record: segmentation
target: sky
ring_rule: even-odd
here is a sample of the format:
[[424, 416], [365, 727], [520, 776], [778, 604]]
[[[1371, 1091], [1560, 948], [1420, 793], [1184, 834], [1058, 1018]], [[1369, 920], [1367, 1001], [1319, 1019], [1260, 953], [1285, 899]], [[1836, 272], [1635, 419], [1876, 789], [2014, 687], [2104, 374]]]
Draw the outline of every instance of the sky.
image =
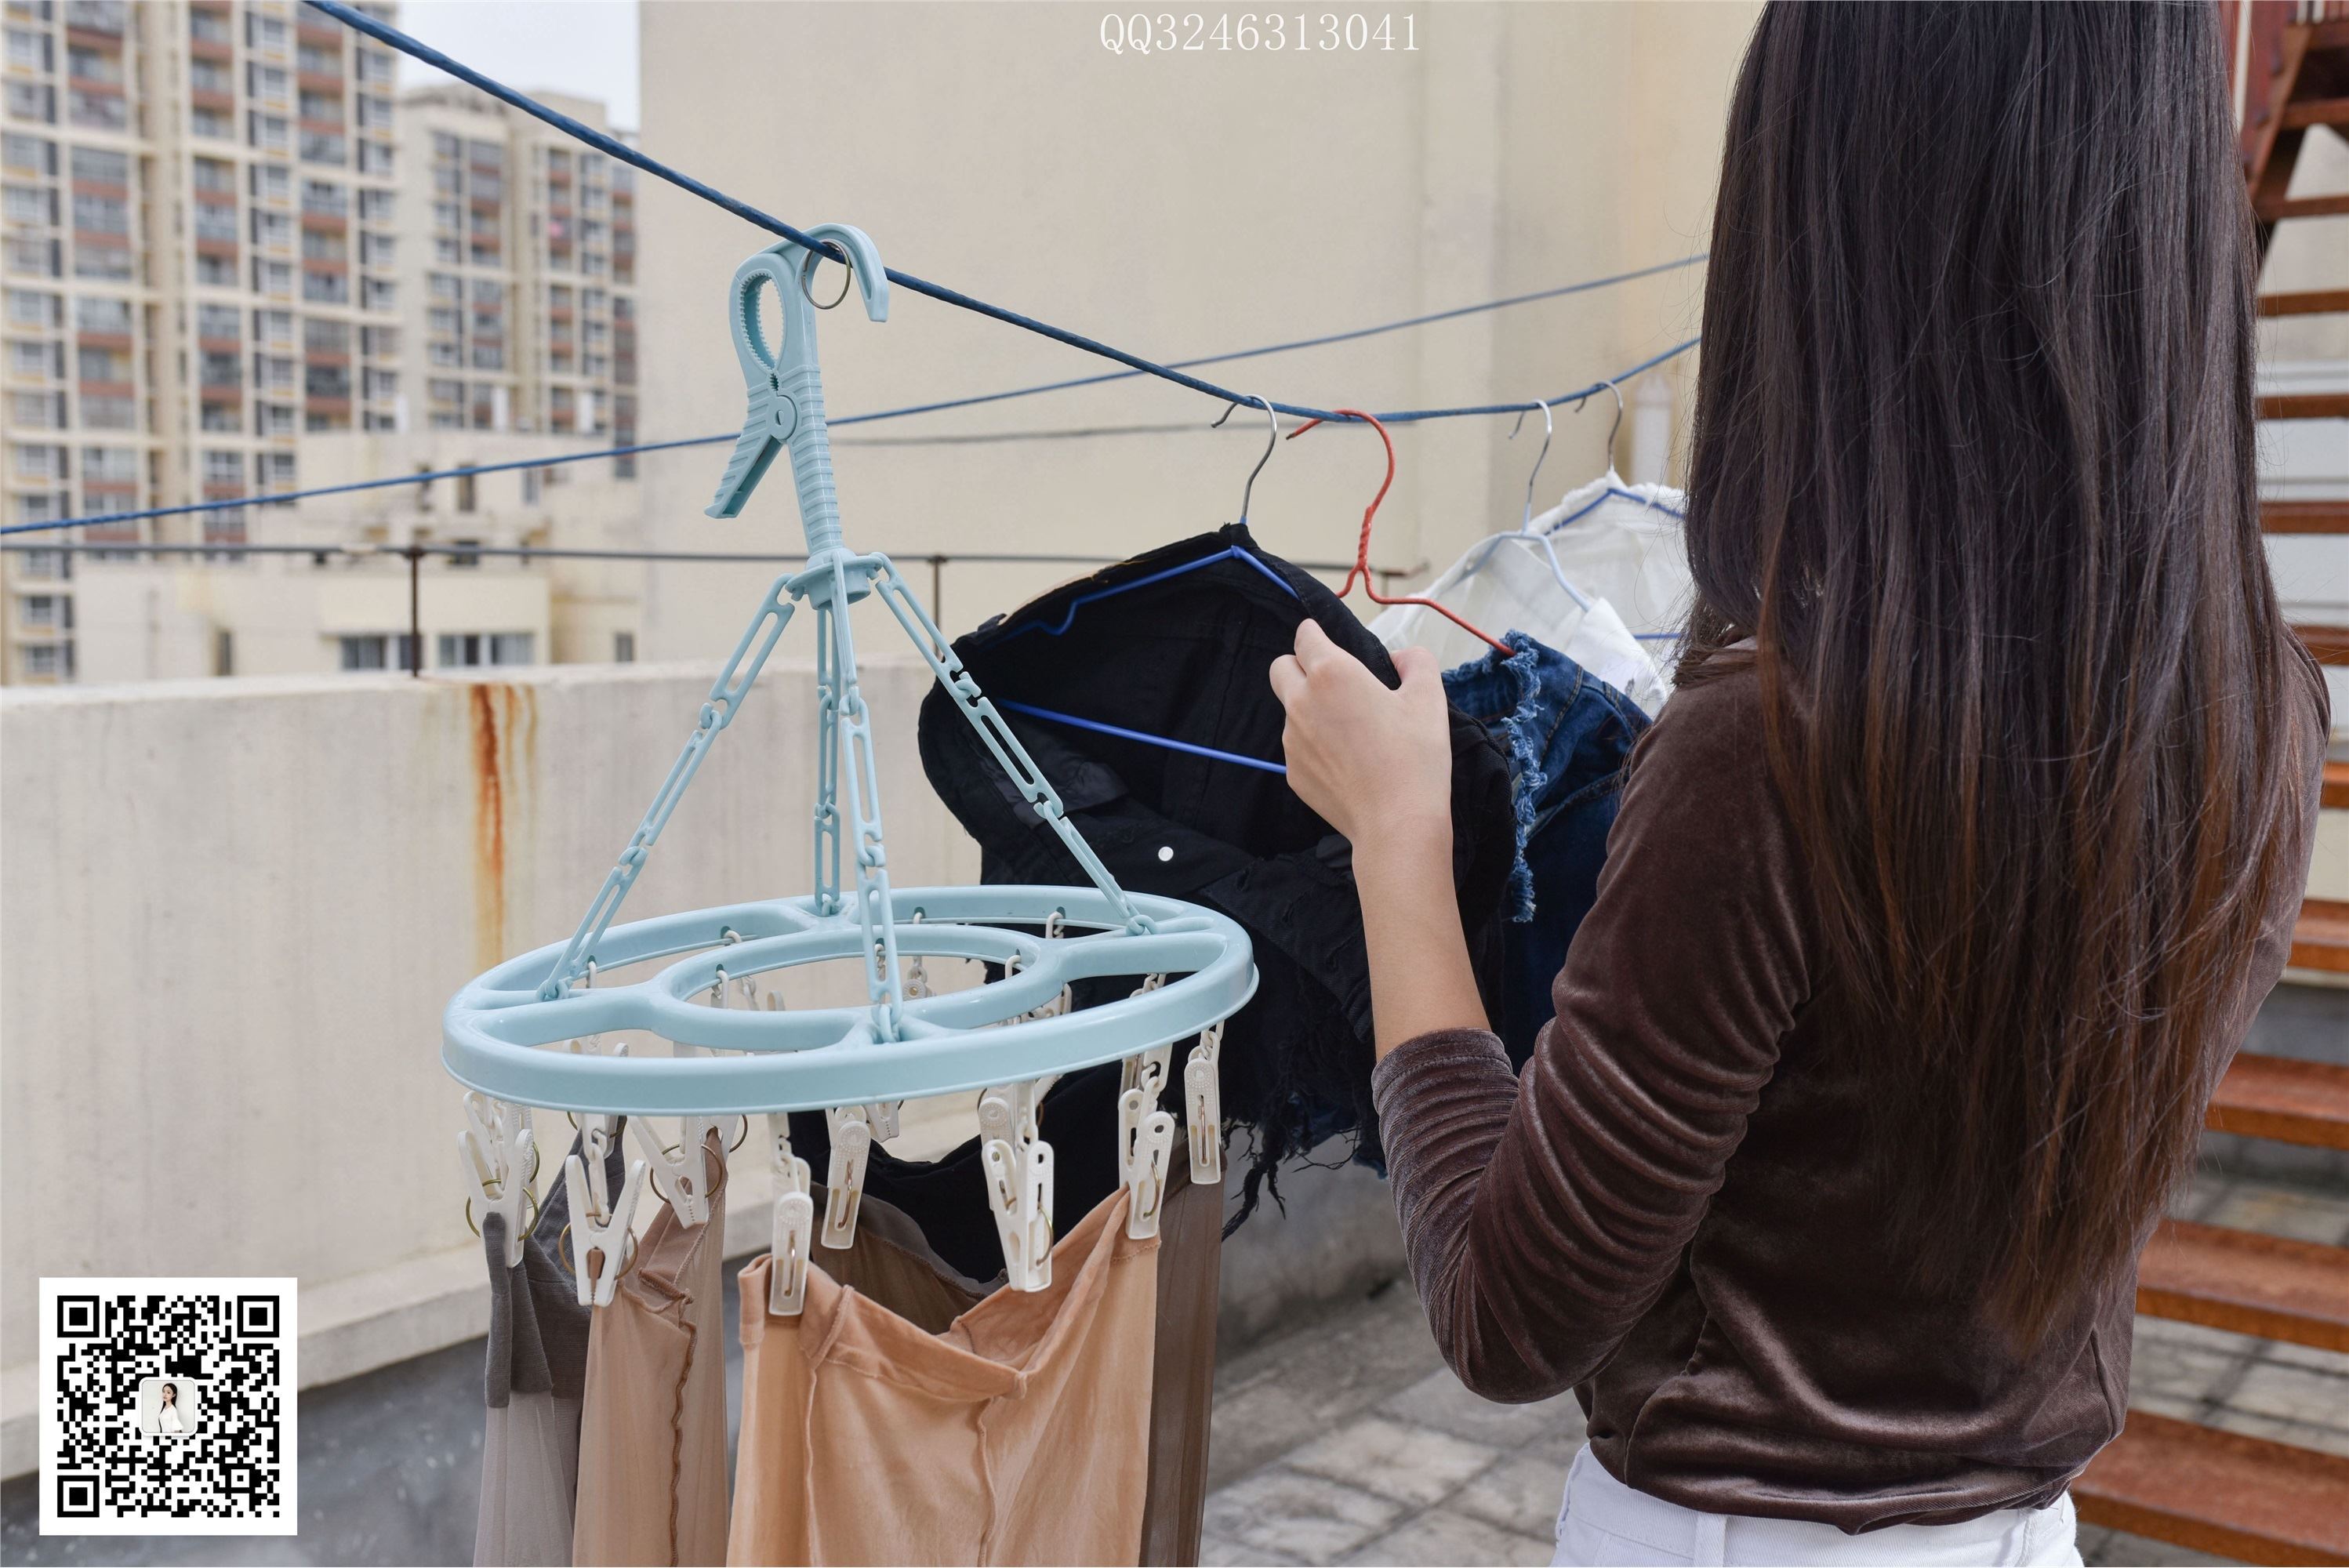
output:
[[[626, 130], [639, 128], [636, 0], [401, 0], [396, 15], [400, 29], [502, 82], [525, 90], [549, 88], [605, 101], [612, 124]], [[401, 89], [447, 79], [433, 68], [402, 54], [398, 62]]]

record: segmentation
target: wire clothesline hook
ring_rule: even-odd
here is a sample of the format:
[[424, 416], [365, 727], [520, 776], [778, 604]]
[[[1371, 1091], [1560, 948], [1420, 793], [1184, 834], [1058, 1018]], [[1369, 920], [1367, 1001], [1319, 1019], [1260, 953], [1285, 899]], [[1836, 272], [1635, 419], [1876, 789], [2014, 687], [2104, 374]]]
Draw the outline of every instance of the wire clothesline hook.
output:
[[1523, 518], [1520, 531], [1530, 531], [1535, 492], [1537, 477], [1554, 437], [1554, 421], [1550, 406], [1545, 401], [1537, 400], [1520, 413], [1508, 438], [1514, 440], [1522, 429], [1526, 415], [1537, 408], [1545, 417], [1545, 437], [1539, 452], [1527, 480]]
[[[1268, 446], [1250, 473], [1244, 488], [1243, 504], [1237, 521], [1244, 525], [1248, 521], [1254, 483], [1268, 463], [1281, 437], [1278, 414], [1270, 401], [1259, 395], [1253, 395], [1247, 400], [1264, 407], [1271, 425]], [[1220, 428], [1241, 404], [1238, 399], [1228, 404], [1223, 414], [1212, 423], [1210, 428]]]
[[1575, 400], [1575, 411], [1578, 413], [1590, 397], [1602, 388], [1613, 394], [1616, 408], [1614, 420], [1611, 426], [1606, 449], [1608, 468], [1612, 470], [1617, 442], [1624, 415], [1624, 400], [1619, 386], [1610, 378], [1589, 388]]

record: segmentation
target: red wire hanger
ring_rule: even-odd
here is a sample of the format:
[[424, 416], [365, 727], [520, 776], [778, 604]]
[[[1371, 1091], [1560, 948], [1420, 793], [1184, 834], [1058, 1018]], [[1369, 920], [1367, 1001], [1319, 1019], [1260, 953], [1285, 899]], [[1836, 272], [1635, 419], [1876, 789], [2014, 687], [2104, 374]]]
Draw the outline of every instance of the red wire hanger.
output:
[[[1386, 470], [1381, 484], [1363, 514], [1356, 557], [1338, 594], [1341, 599], [1352, 591], [1358, 580], [1369, 600], [1381, 606], [1409, 604], [1429, 608], [1497, 650], [1504, 657], [1514, 656], [1515, 650], [1432, 598], [1410, 595], [1391, 597], [1381, 594], [1372, 584], [1369, 553], [1375, 515], [1392, 486], [1396, 471], [1394, 449], [1388, 430], [1375, 416], [1358, 409], [1338, 408], [1334, 412], [1365, 422], [1377, 433], [1385, 449]], [[1326, 421], [1317, 418], [1304, 422], [1288, 434], [1291, 439]]]

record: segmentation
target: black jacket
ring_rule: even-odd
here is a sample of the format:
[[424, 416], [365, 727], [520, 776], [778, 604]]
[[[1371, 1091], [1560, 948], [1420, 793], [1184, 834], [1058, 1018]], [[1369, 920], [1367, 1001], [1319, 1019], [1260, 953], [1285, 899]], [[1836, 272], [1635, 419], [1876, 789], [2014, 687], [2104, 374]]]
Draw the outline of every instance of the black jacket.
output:
[[[1242, 1215], [1278, 1161], [1336, 1132], [1354, 1130], [1360, 1157], [1380, 1159], [1370, 1086], [1372, 1035], [1366, 953], [1347, 842], [1297, 798], [1280, 775], [1084, 730], [1006, 710], [1003, 715], [1061, 796], [1071, 820], [1125, 888], [1206, 903], [1238, 920], [1253, 939], [1260, 989], [1227, 1028], [1222, 1053], [1224, 1117], [1258, 1133]], [[1009, 700], [1277, 763], [1285, 717], [1267, 676], [1307, 614], [1391, 685], [1398, 679], [1385, 649], [1324, 584], [1257, 546], [1242, 524], [1159, 549], [1056, 590], [954, 642], [981, 689], [999, 704]], [[933, 688], [920, 713], [920, 749], [929, 781], [981, 848], [985, 882], [1084, 884], [1083, 872], [1016, 792], [943, 688]], [[1508, 761], [1480, 725], [1455, 711], [1452, 717], [1455, 891], [1486, 1010], [1497, 1016], [1506, 887], [1515, 852]], [[1079, 598], [1237, 545], [1264, 566], [1229, 559], [1071, 611]]]

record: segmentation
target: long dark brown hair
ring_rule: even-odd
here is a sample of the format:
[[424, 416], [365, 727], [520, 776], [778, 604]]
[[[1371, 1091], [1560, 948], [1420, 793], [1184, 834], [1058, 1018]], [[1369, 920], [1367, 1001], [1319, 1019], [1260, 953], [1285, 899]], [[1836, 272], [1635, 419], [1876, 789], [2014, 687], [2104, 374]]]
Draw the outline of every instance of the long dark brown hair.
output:
[[1706, 294], [1688, 535], [1698, 594], [1682, 672], [1702, 680], [1733, 643], [1754, 639], [1774, 778], [1797, 829], [1875, 1121], [1853, 1132], [1878, 1163], [1902, 1250], [1920, 1279], [1961, 1287], [1971, 1265], [1992, 1313], [2027, 1344], [2135, 1252], [2189, 1161], [2215, 1071], [2213, 1022], [2236, 1006], [2306, 768], [2286, 720], [2289, 651], [2258, 534], [2254, 484], [2251, 233], [2210, 5], [1773, 3], [1751, 41], [1731, 110]]

